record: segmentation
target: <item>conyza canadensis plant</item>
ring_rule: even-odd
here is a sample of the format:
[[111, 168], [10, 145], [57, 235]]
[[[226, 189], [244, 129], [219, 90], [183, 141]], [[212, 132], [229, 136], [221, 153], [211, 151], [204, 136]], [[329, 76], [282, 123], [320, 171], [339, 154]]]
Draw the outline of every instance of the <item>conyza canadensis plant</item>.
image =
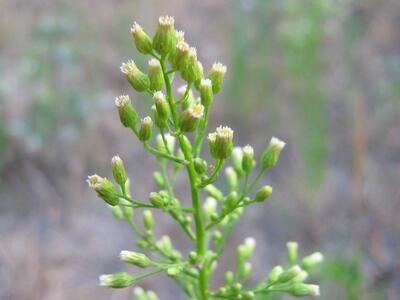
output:
[[[319, 286], [305, 282], [308, 275], [307, 271], [324, 258], [318, 251], [299, 260], [296, 242], [287, 243], [287, 261], [285, 266], [274, 266], [263, 281], [253, 285], [248, 284], [252, 268], [249, 261], [255, 249], [256, 240], [249, 236], [237, 248], [235, 266], [225, 273], [224, 283], [221, 287], [213, 289], [211, 283], [217, 264], [224, 252], [224, 246], [231, 231], [247, 207], [264, 205], [273, 192], [270, 185], [258, 186], [266, 171], [276, 166], [285, 143], [277, 138], [272, 138], [257, 160], [253, 148], [249, 145], [242, 147], [234, 146], [232, 128], [222, 125], [211, 131], [207, 131], [208, 117], [216, 94], [220, 93], [227, 67], [217, 61], [206, 74], [198, 58], [196, 48], [189, 46], [182, 31], [176, 31], [173, 17], [165, 16], [159, 18], [156, 31], [152, 39], [136, 22], [130, 30], [138, 52], [150, 58], [146, 72], [132, 60], [122, 64], [121, 71], [135, 91], [148, 94], [152, 104], [151, 108], [152, 116], [140, 117], [128, 95], [118, 96], [115, 100], [120, 122], [135, 135], [146, 151], [155, 156], [160, 168], [153, 176], [158, 190], [149, 193], [148, 199], [137, 200], [132, 193], [123, 160], [118, 156], [112, 157], [111, 164], [114, 182], [98, 175], [88, 176], [88, 183], [110, 208], [115, 217], [128, 223], [137, 237], [136, 245], [141, 251], [123, 250], [119, 254], [122, 262], [146, 270], [136, 276], [125, 272], [100, 275], [100, 285], [110, 288], [126, 288], [136, 285], [143, 279], [162, 272], [176, 282], [188, 299], [251, 299], [272, 293], [286, 293], [297, 297], [319, 295]], [[192, 250], [188, 253], [181, 253], [174, 245], [170, 237], [166, 235], [158, 237], [154, 234], [154, 211], [169, 214], [193, 244]], [[175, 174], [184, 169], [187, 175], [191, 201], [184, 201], [177, 198], [174, 191]], [[158, 299], [155, 293], [136, 286], [132, 295], [137, 300], [151, 300]], [[222, 175], [226, 178], [228, 193], [223, 193], [215, 184]], [[178, 75], [187, 83], [174, 93], [173, 82]], [[201, 152], [204, 143], [208, 144], [208, 152]], [[144, 208], [139, 221], [136, 215]]]

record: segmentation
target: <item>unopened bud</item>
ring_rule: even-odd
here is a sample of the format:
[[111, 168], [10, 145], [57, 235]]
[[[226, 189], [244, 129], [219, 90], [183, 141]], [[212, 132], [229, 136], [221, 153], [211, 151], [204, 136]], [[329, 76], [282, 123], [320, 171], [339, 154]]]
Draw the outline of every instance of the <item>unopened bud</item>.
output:
[[153, 40], [153, 47], [156, 51], [162, 55], [167, 55], [175, 47], [176, 43], [176, 32], [174, 28], [174, 18], [169, 16], [161, 16], [158, 21], [158, 26], [155, 34]]
[[135, 43], [135, 45], [138, 51], [143, 54], [151, 54], [152, 52], [152, 41], [150, 37], [144, 32], [142, 27], [138, 24], [135, 22], [131, 28], [130, 30]]
[[155, 265], [145, 254], [132, 251], [124, 250], [120, 252], [120, 259], [124, 262], [135, 265], [136, 266], [142, 268], [144, 268]]
[[143, 213], [143, 222], [144, 226], [148, 231], [152, 231], [154, 224], [154, 220], [152, 212], [149, 210], [145, 210]]
[[[185, 110], [191, 106], [195, 104], [197, 104], [197, 102], [193, 94], [193, 92], [190, 88], [187, 96], [186, 101], [182, 102], [182, 108]], [[180, 87], [179, 87], [177, 91], [181, 97], [184, 97], [187, 87], [188, 86], [184, 85]]]
[[278, 280], [280, 283], [284, 283], [289, 281], [300, 274], [301, 274], [302, 270], [301, 269], [298, 265], [295, 265], [282, 273], [279, 275]]
[[211, 197], [212, 197], [219, 201], [222, 201], [224, 196], [222, 192], [215, 186], [211, 184], [210, 184], [205, 187], [205, 189], [206, 193]]
[[218, 93], [221, 89], [224, 79], [225, 74], [227, 70], [226, 66], [220, 63], [214, 63], [208, 75], [208, 77], [212, 82], [212, 89], [214, 94]]
[[160, 91], [154, 93], [153, 97], [158, 115], [163, 121], [167, 121], [170, 115], [170, 111], [169, 106], [165, 98], [164, 94]]
[[159, 171], [155, 171], [153, 174], [153, 177], [155, 182], [160, 188], [164, 188], [165, 187], [165, 183], [162, 175]]
[[167, 271], [167, 275], [171, 277], [176, 277], [181, 272], [181, 268], [177, 267], [170, 267], [172, 268], [168, 268]]
[[209, 219], [211, 215], [215, 213], [217, 208], [217, 202], [214, 198], [210, 197], [207, 197], [205, 203], [204, 201], [203, 208], [204, 214], [207, 219]]
[[177, 43], [175, 51], [175, 55], [173, 63], [173, 66], [182, 72], [184, 70], [187, 68], [189, 61], [189, 51], [190, 47], [189, 46], [186, 42], [182, 41]]
[[213, 102], [213, 98], [212, 83], [210, 79], [201, 79], [200, 83], [200, 87], [199, 87], [201, 102], [205, 107], [209, 107], [212, 103]]
[[240, 299], [245, 300], [251, 300], [255, 299], [255, 293], [251, 291], [245, 291], [247, 292], [243, 292], [241, 295], [242, 298]]
[[195, 171], [200, 175], [204, 174], [207, 170], [208, 166], [207, 167], [207, 162], [203, 159], [198, 157], [193, 160], [194, 164]]
[[[168, 150], [169, 153], [173, 153], [174, 152], [175, 144], [175, 137], [171, 136], [169, 133], [165, 133], [164, 136], [166, 144], [165, 146], [164, 141], [161, 134], [158, 134], [156, 140], [157, 147], [160, 151], [164, 151], [164, 152]], [[166, 146], [167, 148], [167, 149], [165, 148]]]
[[267, 185], [266, 185], [262, 187], [256, 192], [256, 193], [254, 197], [254, 201], [257, 202], [262, 202], [266, 200], [267, 198], [271, 196], [273, 190], [271, 186]]
[[249, 145], [245, 145], [247, 146], [243, 147], [243, 151], [242, 168], [245, 173], [248, 174], [250, 173], [254, 166], [254, 148]]
[[157, 91], [161, 90], [164, 86], [164, 79], [162, 70], [160, 62], [156, 59], [154, 58], [149, 61], [149, 69], [148, 74], [150, 82], [150, 89], [153, 91]]
[[235, 276], [233, 272], [231, 271], [227, 271], [224, 276], [224, 283], [226, 286], [230, 286], [234, 284], [235, 282]]
[[277, 265], [271, 270], [268, 276], [268, 281], [267, 279], [268, 284], [271, 284], [277, 282], [280, 275], [284, 272], [283, 268], [279, 265]]
[[292, 242], [287, 242], [286, 247], [287, 245], [287, 259], [290, 265], [294, 265], [297, 260], [298, 254], [298, 243], [296, 242], [294, 242], [290, 241]]
[[111, 161], [113, 174], [115, 180], [121, 187], [125, 188], [125, 184], [127, 180], [127, 176], [124, 164], [122, 160], [119, 156], [114, 156]]
[[152, 134], [152, 128], [153, 124], [152, 119], [148, 116], [141, 120], [141, 124], [140, 129], [138, 135], [140, 141], [145, 142], [149, 140]]
[[214, 159], [224, 159], [228, 158], [231, 154], [233, 149], [233, 130], [226, 126], [219, 126], [216, 130], [216, 132], [208, 135], [209, 145], [211, 154]]
[[166, 202], [163, 196], [156, 192], [151, 192], [149, 195], [149, 200], [150, 202], [154, 207], [161, 208], [165, 206]]
[[238, 177], [236, 171], [231, 167], [227, 167], [225, 170], [225, 174], [229, 188], [231, 189], [229, 190], [236, 190], [238, 186]]
[[242, 175], [243, 173], [242, 165], [243, 155], [243, 151], [241, 147], [234, 147], [232, 153], [232, 165], [238, 175]]
[[320, 252], [316, 252], [312, 254], [303, 258], [301, 262], [301, 264], [302, 268], [306, 269], [306, 270], [323, 261], [323, 256]]
[[145, 91], [149, 89], [150, 83], [149, 77], [139, 69], [136, 65], [133, 60], [131, 60], [126, 63], [122, 63], [121, 68], [120, 66], [121, 72], [125, 74], [127, 79], [134, 89], [138, 91]]
[[102, 286], [110, 288], [125, 288], [129, 286], [135, 282], [135, 277], [128, 274], [129, 273], [123, 272], [119, 272], [121, 273], [108, 274], [104, 274], [100, 276], [99, 277], [99, 282], [100, 286]]
[[195, 83], [196, 81], [200, 81], [201, 78], [203, 78], [203, 68], [200, 62], [197, 61], [197, 52], [195, 48], [191, 47], [189, 50], [187, 56], [188, 54], [187, 62], [185, 66], [181, 71], [181, 75], [184, 80], [190, 83]]
[[113, 206], [117, 205], [119, 202], [119, 197], [112, 182], [111, 182], [107, 179], [99, 176], [95, 174], [96, 175], [88, 176], [88, 177], [87, 181], [89, 186], [94, 189], [99, 197], [101, 198], [110, 205]]
[[249, 237], [245, 239], [244, 244], [240, 245], [238, 248], [238, 252], [237, 254], [239, 259], [243, 261], [249, 259], [252, 255], [254, 251], [256, 244], [256, 240], [253, 238]]
[[319, 296], [320, 294], [320, 290], [318, 285], [308, 284], [300, 283], [296, 283], [292, 285], [288, 292], [292, 295], [297, 297], [314, 296]]
[[119, 115], [121, 123], [125, 126], [125, 127], [134, 129], [138, 119], [138, 115], [135, 109], [132, 104], [130, 99], [128, 95], [121, 95], [121, 96], [115, 98], [115, 104], [118, 110]]
[[190, 132], [194, 131], [197, 127], [200, 121], [203, 116], [204, 110], [204, 106], [200, 104], [195, 104], [187, 109], [187, 110], [183, 112], [180, 118], [180, 127], [182, 131], [186, 132]]
[[270, 142], [267, 148], [263, 153], [261, 157], [261, 165], [263, 170], [274, 167], [278, 161], [281, 152], [285, 145], [285, 142], [282, 141], [277, 138], [273, 137], [274, 138], [271, 138]]

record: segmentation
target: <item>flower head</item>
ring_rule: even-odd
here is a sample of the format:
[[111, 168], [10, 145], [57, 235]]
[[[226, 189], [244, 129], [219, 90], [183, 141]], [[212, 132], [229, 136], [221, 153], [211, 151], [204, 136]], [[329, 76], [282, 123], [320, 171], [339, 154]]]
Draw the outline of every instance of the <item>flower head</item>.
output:
[[119, 115], [121, 123], [126, 127], [131, 128], [135, 128], [136, 123], [138, 119], [138, 115], [135, 109], [132, 104], [129, 96], [127, 95], [122, 95], [115, 98], [115, 104], [118, 110]]
[[208, 75], [208, 78], [212, 81], [213, 87], [213, 92], [214, 94], [218, 93], [221, 89], [224, 79], [227, 68], [226, 66], [218, 62], [215, 62], [212, 67]]

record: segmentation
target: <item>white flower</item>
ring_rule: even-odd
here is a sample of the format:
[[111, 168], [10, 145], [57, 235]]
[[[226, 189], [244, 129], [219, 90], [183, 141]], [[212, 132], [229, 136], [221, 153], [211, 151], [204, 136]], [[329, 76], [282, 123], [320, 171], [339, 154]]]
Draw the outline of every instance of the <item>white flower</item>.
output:
[[131, 101], [129, 96], [127, 95], [122, 95], [115, 98], [115, 105], [118, 107], [123, 107], [130, 103]]
[[99, 188], [104, 179], [105, 178], [103, 178], [96, 174], [90, 176], [88, 176], [87, 180], [86, 180], [89, 186], [90, 187], [95, 189]]
[[254, 150], [252, 146], [248, 145], [247, 145], [243, 147], [243, 150], [242, 150], [245, 155], [252, 156], [254, 155]]
[[156, 101], [163, 101], [164, 99], [165, 98], [163, 93], [161, 92], [163, 91], [158, 91], [153, 94], [153, 99]]
[[270, 145], [275, 148], [279, 150], [281, 150], [285, 147], [286, 143], [283, 141], [275, 137], [272, 137], [270, 141]]
[[127, 61], [129, 62], [123, 63], [122, 63], [120, 68], [121, 72], [127, 75], [134, 73], [137, 69], [137, 67], [134, 61], [132, 60]]
[[105, 287], [109, 286], [112, 280], [113, 276], [113, 274], [104, 274], [99, 276], [99, 285], [102, 286], [107, 286]]
[[151, 117], [147, 116], [142, 119], [141, 120], [141, 124], [146, 125], [152, 125], [152, 121]]
[[199, 119], [201, 119], [203, 115], [204, 111], [204, 106], [200, 104], [197, 104], [190, 106], [188, 109], [189, 114], [194, 118]]
[[167, 16], [163, 16], [159, 17], [158, 21], [159, 25], [163, 27], [166, 26], [170, 26], [174, 25], [174, 18], [170, 16], [166, 15]]
[[210, 79], [201, 79], [200, 84], [202, 87], [209, 88], [211, 89], [212, 87], [212, 83]]
[[212, 72], [223, 74], [225, 74], [227, 70], [227, 67], [221, 63], [217, 62], [215, 62], [212, 66]]
[[148, 64], [150, 68], [160, 68], [161, 66], [160, 62], [157, 59], [153, 58], [149, 60]]
[[133, 35], [137, 35], [142, 32], [143, 32], [143, 28], [137, 23], [135, 21], [130, 30], [130, 31]]
[[310, 295], [313, 296], [319, 296], [320, 294], [320, 289], [318, 285], [311, 284], [307, 285], [309, 286]]
[[230, 127], [221, 125], [216, 129], [216, 133], [218, 137], [225, 139], [232, 139], [233, 137], [233, 131]]
[[184, 31], [179, 30], [181, 31], [176, 31], [176, 38], [178, 42], [184, 41], [184, 35], [185, 35]]

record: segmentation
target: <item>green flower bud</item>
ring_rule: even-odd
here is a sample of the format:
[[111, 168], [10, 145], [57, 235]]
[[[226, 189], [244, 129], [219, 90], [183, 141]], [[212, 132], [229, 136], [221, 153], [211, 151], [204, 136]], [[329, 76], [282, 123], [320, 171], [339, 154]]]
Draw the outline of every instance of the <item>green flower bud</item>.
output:
[[227, 167], [225, 170], [225, 174], [230, 190], [236, 190], [238, 186], [238, 178], [237, 174], [233, 168], [231, 167]]
[[[184, 148], [188, 149], [189, 152], [192, 152], [192, 145], [189, 139], [184, 135], [183, 134], [180, 138], [180, 142]], [[184, 155], [182, 156], [183, 160], [185, 158]], [[182, 165], [181, 163], [180, 165]]]
[[152, 291], [148, 291], [147, 294], [147, 300], [158, 300], [158, 298], [156, 294], [154, 294], [156, 293]]
[[215, 213], [217, 208], [217, 202], [214, 198], [210, 197], [207, 197], [206, 200], [203, 205], [203, 209], [205, 218], [209, 220], [210, 219], [211, 215]]
[[176, 32], [174, 28], [174, 18], [169, 16], [163, 16], [158, 19], [158, 26], [155, 34], [153, 40], [153, 47], [156, 51], [162, 55], [166, 55], [172, 51], [176, 44]]
[[181, 71], [181, 75], [184, 80], [190, 83], [196, 83], [196, 81], [200, 81], [203, 77], [203, 68], [200, 62], [197, 61], [197, 53], [196, 48], [192, 47], [191, 47], [188, 52], [188, 56], [187, 61], [185, 66]]
[[226, 66], [220, 63], [214, 63], [208, 75], [208, 77], [212, 82], [212, 89], [214, 94], [218, 93], [221, 89], [223, 82], [225, 74], [227, 70]]
[[211, 184], [209, 184], [204, 188], [206, 192], [209, 196], [214, 198], [218, 201], [222, 201], [224, 196], [222, 192], [215, 186]]
[[130, 99], [128, 95], [121, 95], [121, 96], [115, 98], [115, 104], [118, 110], [119, 115], [121, 123], [125, 126], [125, 127], [134, 129], [138, 119], [138, 115], [135, 109], [132, 104]]
[[197, 127], [204, 113], [204, 106], [200, 104], [197, 104], [190, 107], [181, 114], [180, 119], [180, 127], [183, 132], [190, 132], [194, 131]]
[[284, 272], [283, 268], [279, 265], [277, 265], [271, 270], [268, 276], [268, 281], [267, 279], [268, 284], [271, 284], [277, 282], [280, 275]]
[[162, 175], [159, 171], [155, 171], [153, 174], [153, 177], [155, 182], [160, 188], [164, 188], [165, 187], [165, 183]]
[[[167, 132], [164, 136], [166, 141], [167, 147], [169, 152], [172, 153], [174, 152], [175, 144], [175, 137], [172, 136], [168, 133]], [[158, 150], [166, 152], [166, 150], [164, 142], [161, 134], [158, 134], [156, 140], [156, 142]]]
[[214, 133], [210, 133], [208, 136], [209, 145], [211, 154], [214, 159], [225, 159], [229, 157], [232, 153], [233, 147], [233, 130], [227, 126], [223, 127], [224, 126], [219, 126]]
[[138, 24], [135, 22], [131, 28], [130, 30], [135, 43], [135, 45], [138, 51], [143, 54], [151, 54], [152, 52], [152, 41], [150, 37], [144, 32], [142, 27]]
[[147, 298], [146, 292], [142, 289], [144, 288], [139, 287], [135, 287], [133, 291], [133, 293], [135, 297], [135, 299], [140, 300], [147, 300], [147, 299], [146, 296]]
[[212, 83], [210, 79], [201, 79], [199, 88], [201, 100], [201, 102], [205, 107], [209, 107], [212, 103], [213, 102], [213, 98]]
[[97, 195], [110, 205], [113, 206], [117, 205], [119, 202], [119, 198], [112, 182], [111, 182], [107, 179], [99, 176], [95, 174], [95, 175], [90, 176], [89, 175], [87, 180], [89, 187], [93, 188], [96, 191]]
[[119, 220], [123, 220], [124, 218], [124, 214], [122, 208], [119, 206], [110, 206], [110, 209], [114, 217]]
[[167, 275], [171, 277], [175, 277], [180, 274], [181, 270], [181, 268], [177, 267], [170, 267], [172, 268], [168, 268], [167, 271]]
[[198, 261], [198, 256], [197, 252], [193, 251], [190, 251], [189, 254], [189, 262], [193, 265], [197, 263]]
[[186, 69], [189, 63], [189, 51], [190, 47], [189, 46], [186, 42], [182, 41], [177, 43], [175, 50], [175, 56], [173, 64], [174, 67], [182, 72], [182, 71]]
[[104, 274], [100, 276], [99, 277], [99, 282], [100, 286], [108, 287], [109, 288], [125, 288], [129, 286], [135, 282], [136, 280], [134, 276], [132, 276], [125, 272], [119, 272], [121, 273], [108, 274]]
[[302, 270], [301, 269], [298, 265], [295, 265], [282, 273], [279, 275], [278, 280], [279, 283], [285, 283], [291, 280], [297, 276], [301, 274]]
[[232, 153], [232, 165], [235, 170], [240, 177], [243, 173], [242, 165], [243, 155], [243, 151], [241, 147], [234, 147]]
[[244, 244], [243, 244], [238, 247], [237, 256], [239, 261], [243, 261], [247, 260], [252, 256], [256, 245], [256, 241], [254, 238], [250, 237], [249, 237], [245, 239]]
[[149, 210], [145, 210], [143, 213], [143, 222], [144, 226], [148, 231], [152, 231], [154, 225], [154, 221], [152, 212]]
[[296, 242], [294, 242], [290, 241], [292, 242], [287, 242], [286, 247], [287, 245], [287, 259], [289, 264], [292, 265], [296, 263], [298, 255], [298, 243]]
[[256, 193], [254, 197], [254, 201], [257, 202], [262, 202], [266, 200], [271, 195], [273, 190], [271, 186], [267, 185], [261, 187]]
[[132, 251], [124, 250], [120, 252], [120, 259], [124, 262], [135, 265], [136, 266], [142, 268], [144, 268], [155, 265], [145, 254]]
[[176, 63], [177, 51], [177, 46], [180, 42], [184, 42], [184, 32], [182, 31], [176, 31], [176, 46], [172, 48], [171, 52], [169, 54], [168, 58], [172, 67], [176, 69], [177, 69]]
[[158, 128], [161, 130], [167, 127], [167, 124], [168, 120], [164, 119], [163, 120], [157, 111], [157, 110], [155, 105], [153, 105], [152, 104], [151, 109], [153, 113], [153, 116], [155, 124], [157, 127]]
[[261, 157], [261, 163], [262, 169], [266, 170], [266, 169], [274, 167], [278, 161], [281, 152], [285, 145], [285, 142], [282, 141], [274, 137], [272, 138], [271, 138], [270, 142], [267, 148], [263, 153]]
[[148, 74], [150, 82], [150, 89], [153, 91], [157, 91], [161, 90], [164, 86], [164, 79], [162, 70], [160, 62], [156, 59], [154, 58], [149, 61], [148, 66], [149, 64], [149, 69]]
[[250, 275], [252, 268], [252, 267], [251, 263], [247, 262], [243, 265], [243, 269], [242, 267], [239, 274], [239, 277], [243, 280], [247, 279]]
[[205, 174], [206, 170], [207, 172], [208, 167], [207, 162], [203, 159], [198, 157], [193, 160], [194, 164], [195, 171], [200, 175]]
[[222, 209], [222, 213], [224, 214], [232, 210], [235, 205], [236, 205], [238, 198], [237, 192], [233, 191], [225, 198], [224, 203]]
[[243, 151], [242, 168], [245, 173], [248, 174], [250, 173], [254, 166], [254, 149], [249, 145], [245, 145], [247, 146], [243, 147]]
[[291, 295], [298, 297], [313, 296], [319, 296], [320, 294], [320, 290], [318, 285], [309, 284], [299, 283], [294, 283], [288, 291]]
[[235, 294], [236, 294], [240, 293], [243, 287], [242, 284], [239, 283], [235, 283], [231, 288], [232, 292]]
[[133, 60], [130, 60], [126, 63], [122, 63], [121, 68], [120, 66], [121, 72], [125, 74], [127, 79], [134, 89], [138, 91], [145, 91], [149, 89], [150, 85], [150, 81], [148, 75], [147, 75], [141, 71], [139, 69], [136, 65]]
[[155, 207], [159, 208], [163, 208], [166, 204], [166, 202], [163, 196], [156, 192], [151, 192], [149, 195], [149, 200], [151, 204]]
[[231, 271], [227, 271], [224, 276], [224, 283], [226, 286], [230, 286], [234, 284], [235, 282], [235, 276], [233, 272]]
[[308, 273], [307, 272], [302, 270], [301, 273], [292, 279], [292, 282], [303, 282], [307, 279], [308, 275]]
[[159, 117], [164, 121], [167, 121], [170, 115], [170, 111], [169, 106], [165, 98], [164, 94], [160, 91], [154, 93], [153, 98], [155, 102], [155, 106]]
[[124, 188], [127, 180], [127, 176], [124, 164], [122, 160], [119, 156], [114, 156], [111, 161], [113, 174], [115, 180], [120, 186]]
[[[193, 92], [190, 88], [189, 91], [188, 95], [186, 99], [186, 101], [182, 102], [182, 108], [185, 110], [191, 106], [195, 104], [197, 104], [197, 102], [193, 94]], [[185, 95], [187, 87], [188, 86], [184, 85], [180, 87], [177, 90], [179, 94], [182, 98]]]
[[320, 252], [316, 252], [312, 254], [303, 258], [301, 262], [301, 267], [307, 270], [314, 266], [315, 265], [323, 261], [323, 256]]
[[245, 291], [247, 292], [244, 292], [241, 294], [242, 298], [240, 299], [245, 300], [251, 300], [255, 299], [255, 295], [254, 292], [250, 291]]
[[152, 134], [152, 128], [153, 124], [152, 119], [148, 116], [141, 120], [141, 125], [139, 130], [138, 137], [140, 141], [145, 142], [149, 140]]

